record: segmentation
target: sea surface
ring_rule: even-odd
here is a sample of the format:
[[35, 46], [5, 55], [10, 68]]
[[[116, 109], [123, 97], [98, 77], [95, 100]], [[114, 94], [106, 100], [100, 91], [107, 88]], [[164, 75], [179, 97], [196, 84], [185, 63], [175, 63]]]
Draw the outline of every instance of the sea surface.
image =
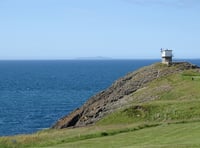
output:
[[[42, 129], [51, 127], [58, 119], [74, 110], [75, 108], [79, 107], [93, 95], [109, 87], [114, 81], [128, 73], [133, 71], [141, 67], [160, 61], [161, 60], [62, 60], [58, 61], [0, 61], [0, 136], [6, 136], [11, 135], [32, 133]], [[198, 65], [200, 65], [200, 60], [186, 60]]]

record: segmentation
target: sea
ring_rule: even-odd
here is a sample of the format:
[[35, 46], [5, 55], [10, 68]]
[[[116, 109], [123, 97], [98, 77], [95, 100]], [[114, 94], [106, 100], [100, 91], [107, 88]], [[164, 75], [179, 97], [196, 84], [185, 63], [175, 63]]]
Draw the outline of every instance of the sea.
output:
[[[160, 60], [157, 59], [153, 60], [32, 60], [14, 60], [0, 61], [0, 136], [7, 136], [21, 134], [27, 134], [37, 132], [37, 131], [51, 127], [58, 119], [66, 115], [86, 102], [90, 97], [103, 90], [109, 87], [114, 81], [130, 72], [142, 67], [152, 64], [156, 62], [160, 62]], [[200, 66], [200, 60], [184, 60]]]

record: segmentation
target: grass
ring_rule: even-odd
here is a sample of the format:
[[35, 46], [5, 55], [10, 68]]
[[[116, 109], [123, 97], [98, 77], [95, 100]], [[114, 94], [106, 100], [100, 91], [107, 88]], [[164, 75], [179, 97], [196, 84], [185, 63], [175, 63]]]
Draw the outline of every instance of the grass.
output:
[[182, 102], [176, 101], [163, 101], [165, 102], [160, 101], [156, 101], [156, 102], [147, 103], [145, 104], [132, 106], [126, 109], [121, 110], [110, 115], [101, 120], [98, 124], [100, 125], [119, 124], [123, 124], [121, 123], [128, 124], [135, 123], [152, 122], [154, 121], [163, 123], [167, 122], [185, 120], [193, 120], [200, 119], [200, 101], [180, 101]]
[[[0, 147], [4, 148], [9, 147], [17, 147], [21, 148], [26, 147], [34, 147], [60, 148], [64, 147], [65, 148], [71, 148], [75, 147], [79, 148], [85, 148], [94, 147], [99, 148], [103, 147], [107, 148], [112, 147], [148, 147], [152, 148], [157, 147], [159, 148], [164, 147], [169, 148], [174, 147], [172, 148], [196, 147], [200, 147], [199, 135], [200, 137], [200, 126], [199, 121], [193, 122], [195, 121], [190, 121], [186, 122], [178, 122], [162, 124], [157, 123], [151, 124], [135, 125], [123, 126], [119, 127], [115, 126], [109, 126], [99, 127], [99, 129], [95, 126], [84, 128], [73, 129], [73, 130], [70, 129], [62, 131], [61, 130], [57, 131], [51, 130], [41, 132], [42, 135], [38, 135], [37, 139], [43, 138], [44, 142], [43, 144], [39, 144], [38, 141], [34, 144], [30, 145], [25, 145], [24, 142], [20, 144], [17, 142], [23, 138], [27, 140], [28, 136], [15, 137], [9, 137], [12, 143], [11, 145], [2, 145], [2, 137], [1, 139], [1, 143]], [[53, 137], [50, 143], [46, 142], [50, 139], [46, 139], [50, 135], [57, 136], [61, 139], [58, 139], [56, 136], [53, 143]], [[69, 133], [73, 131], [75, 133]], [[9, 139], [5, 138], [5, 141]], [[75, 134], [79, 133], [79, 135]], [[28, 143], [30, 144], [30, 140]], [[34, 135], [29, 135], [30, 136]]]
[[10, 147], [14, 148], [33, 147], [43, 147], [54, 146], [59, 145], [65, 143], [71, 143], [79, 141], [83, 141], [88, 139], [92, 139], [101, 137], [110, 136], [116, 135], [122, 133], [139, 130], [148, 127], [152, 127], [160, 125], [155, 123], [153, 124], [149, 124], [137, 125], [131, 124], [133, 125], [125, 125], [127, 126], [122, 125], [114, 126], [115, 125], [105, 126], [93, 126], [82, 128], [71, 129], [59, 130], [49, 130], [41, 131], [37, 133], [30, 135], [21, 135], [17, 136], [5, 137], [0, 138], [0, 147], [5, 148], [10, 148]]
[[[175, 120], [183, 120], [200, 119], [200, 94], [199, 90], [200, 86], [200, 80], [193, 80], [186, 76], [182, 74], [175, 74], [164, 78], [160, 78], [152, 82], [144, 89], [138, 91], [132, 94], [132, 98], [131, 106], [125, 109], [120, 110], [109, 115], [98, 122], [98, 125], [121, 124], [126, 124], [146, 122], [153, 122], [151, 121], [163, 122]], [[194, 71], [188, 70], [183, 73], [192, 73], [191, 77], [199, 74]], [[144, 99], [149, 96], [152, 99]], [[142, 100], [149, 100], [147, 101], [141, 101]]]
[[55, 130], [45, 130], [29, 135], [22, 135], [6, 137], [0, 137], [0, 148], [15, 148], [38, 147], [50, 147], [54, 148], [65, 147], [97, 147], [136, 147], [169, 148], [200, 147], [199, 137], [200, 137], [200, 78], [199, 80], [200, 74], [195, 70], [187, 70], [182, 73], [170, 75], [164, 78], [160, 78], [153, 81], [144, 88], [131, 94], [132, 101], [129, 107], [119, 110], [107, 116], [98, 122], [96, 125], [87, 127], [71, 129]]
[[90, 139], [85, 140], [81, 141], [54, 146], [51, 148], [59, 148], [64, 147], [75, 148], [88, 148], [92, 147], [99, 148], [103, 148], [101, 147], [107, 148], [116, 147], [114, 148], [120, 147], [124, 147], [145, 148], [186, 148], [190, 147], [191, 148], [195, 148], [200, 147], [200, 143], [199, 139], [200, 133], [200, 124], [193, 122], [195, 123], [176, 124], [164, 125], [155, 127], [147, 128], [146, 128], [139, 130], [123, 133], [111, 136], [108, 136]]

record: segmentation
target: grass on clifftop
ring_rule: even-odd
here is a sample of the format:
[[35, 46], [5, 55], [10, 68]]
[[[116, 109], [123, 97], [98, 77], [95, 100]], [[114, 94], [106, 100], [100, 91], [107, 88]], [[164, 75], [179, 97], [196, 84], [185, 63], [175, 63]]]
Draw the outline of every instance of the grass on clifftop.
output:
[[132, 105], [128, 108], [123, 109], [113, 113], [109, 115], [100, 121], [99, 120], [98, 125], [121, 124], [143, 122], [150, 122], [154, 121], [161, 122], [167, 122], [185, 120], [195, 120], [200, 119], [200, 78], [197, 78], [200, 74], [194, 70], [188, 70], [180, 74], [174, 74], [167, 77], [163, 77], [153, 81], [149, 85], [142, 89], [132, 94], [133, 101], [131, 103]]
[[0, 137], [0, 147], [5, 148], [42, 147], [53, 147], [51, 148], [72, 147], [97, 147], [133, 147], [172, 148], [200, 147], [200, 140], [199, 142], [200, 133], [200, 73], [195, 70], [187, 70], [182, 73], [175, 74], [165, 77], [163, 77], [153, 81], [145, 87], [130, 95], [132, 99], [129, 107], [119, 110], [107, 116], [98, 122], [96, 125], [82, 128], [57, 130], [44, 130], [31, 135], [24, 135], [5, 137]]

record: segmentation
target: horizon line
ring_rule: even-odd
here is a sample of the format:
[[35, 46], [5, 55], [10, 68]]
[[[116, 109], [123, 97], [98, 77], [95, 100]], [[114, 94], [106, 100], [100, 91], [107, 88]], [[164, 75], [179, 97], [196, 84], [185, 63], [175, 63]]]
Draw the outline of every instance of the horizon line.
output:
[[[89, 61], [96, 60], [102, 61], [105, 60], [161, 60], [161, 58], [69, 58], [63, 59], [65, 58], [61, 59], [60, 58], [58, 59], [51, 58], [47, 59], [43, 58], [45, 59], [0, 59], [0, 61], [60, 61], [75, 60], [73, 61], [78, 60], [76, 61], [81, 60], [83, 61], [86, 60], [84, 61], [89, 60]], [[200, 58], [174, 58], [173, 61], [180, 60], [200, 60]]]

